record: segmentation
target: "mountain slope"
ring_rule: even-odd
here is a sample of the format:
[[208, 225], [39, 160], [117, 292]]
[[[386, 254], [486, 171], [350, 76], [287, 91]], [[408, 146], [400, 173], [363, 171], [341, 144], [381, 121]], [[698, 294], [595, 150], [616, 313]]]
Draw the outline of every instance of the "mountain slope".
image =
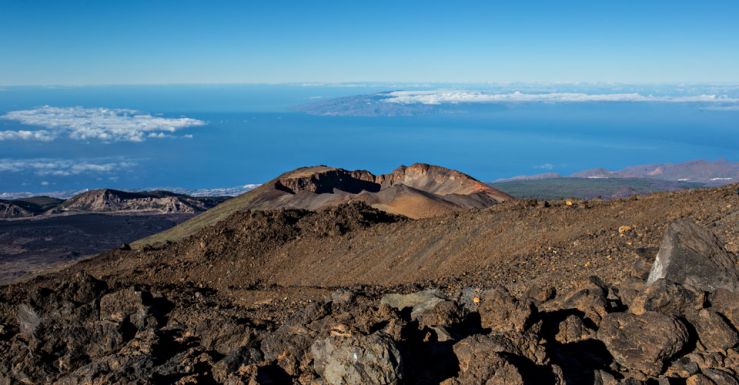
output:
[[20, 218], [29, 217], [34, 215], [34, 213], [24, 208], [12, 201], [6, 201], [2, 200], [4, 201], [0, 201], [0, 219], [5, 219]]
[[22, 218], [35, 216], [57, 206], [63, 202], [63, 200], [44, 196], [36, 196], [38, 197], [33, 197], [8, 200], [0, 200], [0, 219]]
[[186, 239], [164, 245], [126, 252], [117, 251], [83, 263], [79, 267], [100, 276], [128, 282], [194, 282], [218, 289], [256, 285], [327, 287], [362, 285], [392, 285], [444, 280], [463, 277], [469, 282], [500, 282], [523, 292], [536, 281], [554, 282], [558, 289], [594, 274], [614, 283], [624, 279], [635, 264], [651, 262], [668, 223], [680, 218], [690, 218], [711, 228], [732, 252], [739, 251], [739, 197], [736, 184], [720, 188], [654, 194], [626, 200], [543, 204], [527, 201], [510, 201], [479, 211], [469, 211], [440, 217], [411, 220], [389, 216], [359, 202], [318, 211], [290, 210], [235, 212], [216, 225], [202, 228]]
[[154, 213], [186, 213], [190, 214], [204, 211], [220, 203], [223, 199], [215, 198], [197, 198], [165, 191], [128, 192], [110, 189], [100, 189], [85, 192], [72, 197], [50, 211], [50, 213], [59, 213], [82, 212], [92, 213], [129, 212]]
[[315, 210], [353, 201], [361, 201], [384, 211], [413, 218], [423, 218], [437, 216], [473, 208], [484, 208], [513, 198], [461, 172], [442, 167], [419, 163], [409, 166], [401, 166], [390, 174], [376, 175], [364, 170], [353, 171], [325, 166], [306, 167], [287, 172], [251, 191], [230, 200], [172, 229], [137, 242], [138, 245], [181, 239], [221, 220], [238, 211], [289, 208]]

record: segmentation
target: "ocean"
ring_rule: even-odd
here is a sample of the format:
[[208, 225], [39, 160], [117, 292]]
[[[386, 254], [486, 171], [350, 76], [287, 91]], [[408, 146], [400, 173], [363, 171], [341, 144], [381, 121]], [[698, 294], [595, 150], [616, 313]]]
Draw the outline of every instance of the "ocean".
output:
[[[264, 182], [285, 171], [302, 166], [323, 164], [351, 169], [361, 168], [382, 174], [404, 164], [423, 162], [459, 169], [483, 181], [548, 172], [567, 174], [596, 166], [614, 169], [640, 164], [679, 162], [696, 159], [739, 160], [739, 109], [689, 103], [601, 102], [551, 103], [544, 102], [479, 105], [461, 110], [393, 116], [311, 115], [303, 106], [335, 98], [376, 93], [400, 88], [392, 85], [308, 85], [25, 87], [0, 88], [0, 142], [0, 192], [51, 192], [103, 187], [126, 189], [161, 188], [217, 188]], [[45, 105], [64, 110], [79, 107], [78, 111], [127, 109], [156, 118], [171, 119], [190, 118], [203, 123], [160, 133], [132, 140], [99, 137], [80, 137], [65, 128], [45, 126], [7, 117], [14, 111], [35, 111], [34, 119]], [[56, 135], [36, 138], [2, 137], [2, 131], [33, 132], [43, 129]], [[107, 122], [86, 122], [85, 130]]]

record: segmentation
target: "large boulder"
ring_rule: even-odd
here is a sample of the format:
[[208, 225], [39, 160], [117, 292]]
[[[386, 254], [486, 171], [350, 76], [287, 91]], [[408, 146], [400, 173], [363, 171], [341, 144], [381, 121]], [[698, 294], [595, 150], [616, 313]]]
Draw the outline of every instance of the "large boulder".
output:
[[[252, 347], [244, 347], [240, 349], [232, 352], [213, 365], [212, 372], [214, 379], [220, 383], [225, 383], [230, 380], [236, 382], [235, 380], [240, 380], [244, 377], [251, 377], [251, 373], [242, 373], [252, 365], [256, 365], [263, 360], [263, 355], [259, 350]], [[243, 375], [248, 374], [248, 376]]]
[[315, 334], [301, 325], [297, 325], [285, 324], [276, 330], [265, 334], [261, 340], [260, 347], [264, 355], [265, 360], [275, 362], [288, 374], [292, 375], [297, 373], [300, 362], [309, 351], [311, 346], [315, 339]]
[[739, 337], [733, 327], [727, 323], [723, 317], [716, 313], [707, 309], [702, 309], [695, 318], [691, 318], [691, 322], [695, 327], [700, 341], [709, 352], [723, 352], [739, 344]]
[[573, 314], [570, 314], [558, 324], [558, 331], [555, 337], [556, 341], [562, 344], [566, 344], [573, 343], [591, 338], [595, 334], [592, 330], [586, 326], [581, 318]]
[[319, 374], [326, 384], [335, 385], [373, 384], [382, 385], [400, 384], [403, 377], [401, 354], [390, 336], [382, 332], [377, 332], [370, 335], [333, 336], [315, 341], [310, 349], [314, 364], [314, 370]]
[[500, 385], [524, 385], [523, 377], [518, 368], [509, 360], [512, 355], [510, 351], [512, 347], [508, 347], [499, 340], [484, 335], [474, 335], [454, 344], [453, 350], [459, 363], [459, 372], [457, 377], [445, 382], [444, 385], [468, 385], [477, 384]]
[[732, 323], [735, 328], [739, 329], [739, 292], [733, 292], [724, 289], [720, 289], [710, 295], [709, 300], [712, 309], [723, 315]]
[[723, 248], [722, 243], [713, 233], [689, 220], [680, 220], [670, 224], [665, 235], [646, 283], [651, 284], [661, 279], [682, 284], [695, 290], [712, 292], [719, 288], [723, 288], [735, 292], [739, 289], [739, 274], [737, 270], [737, 257]]
[[195, 334], [199, 336], [201, 345], [208, 350], [214, 350], [223, 355], [227, 355], [247, 345], [250, 341], [252, 336], [248, 327], [241, 325], [234, 320], [221, 318], [207, 318], [198, 324], [195, 329]]
[[461, 323], [464, 319], [465, 313], [463, 308], [453, 301], [442, 301], [431, 309], [422, 313], [418, 318], [419, 326], [432, 328], [439, 327], [452, 326]]
[[56, 292], [66, 300], [76, 303], [88, 303], [100, 297], [101, 293], [104, 292], [107, 287], [105, 282], [97, 279], [85, 272], [78, 272], [69, 279], [64, 281], [56, 288]]
[[649, 376], [656, 376], [662, 372], [665, 362], [682, 350], [689, 338], [688, 331], [683, 323], [674, 317], [654, 312], [646, 312], [640, 315], [636, 315], [628, 313], [610, 313], [603, 318], [596, 337], [602, 341], [615, 360], [620, 364], [631, 370], [637, 371]]
[[574, 291], [540, 305], [540, 310], [548, 312], [554, 312], [567, 309], [572, 309], [577, 310], [583, 314], [586, 320], [594, 325], [598, 325], [601, 321], [602, 317], [606, 315], [611, 307], [608, 297], [608, 289], [604, 283], [598, 278], [594, 276], [584, 280], [576, 282]]
[[711, 379], [706, 376], [702, 374], [698, 373], [691, 376], [687, 378], [686, 382], [686, 385], [715, 385], [715, 384]]
[[381, 299], [381, 303], [402, 311], [407, 308], [411, 308], [411, 318], [415, 320], [419, 318], [424, 313], [431, 310], [446, 299], [438, 290], [429, 289], [423, 291], [407, 294], [386, 294]]
[[147, 292], [130, 287], [102, 296], [100, 300], [100, 320], [126, 324], [130, 323], [139, 330], [156, 326], [157, 322], [150, 305], [152, 301], [152, 295]]
[[690, 357], [684, 356], [678, 358], [671, 362], [671, 363], [665, 372], [665, 376], [672, 377], [687, 378], [700, 372], [700, 368], [697, 363], [690, 359]]
[[709, 368], [702, 371], [704, 375], [708, 377], [714, 384], [719, 385], [739, 385], [739, 379], [731, 374], [727, 372], [722, 370]]
[[705, 300], [703, 293], [697, 293], [678, 284], [663, 279], [659, 279], [647, 287], [634, 298], [629, 309], [633, 313], [638, 315], [648, 311], [653, 311], [676, 316], [695, 313], [701, 309]]
[[36, 309], [34, 309], [31, 305], [27, 304], [22, 304], [18, 306], [17, 313], [16, 317], [19, 325], [19, 329], [21, 334], [28, 338], [34, 336], [41, 323], [41, 317]]
[[480, 317], [482, 327], [491, 329], [498, 332], [505, 332], [510, 331], [523, 332], [529, 324], [535, 312], [535, 308], [532, 302], [525, 300], [521, 301], [512, 295], [503, 287], [497, 287], [483, 292], [478, 310]]
[[381, 306], [393, 308], [402, 311], [409, 308], [411, 320], [417, 321], [420, 328], [428, 328], [434, 331], [438, 341], [442, 342], [455, 339], [451, 330], [454, 326], [463, 322], [466, 314], [465, 309], [456, 302], [448, 299], [437, 290], [430, 289], [409, 294], [388, 294], [382, 297], [381, 302]]

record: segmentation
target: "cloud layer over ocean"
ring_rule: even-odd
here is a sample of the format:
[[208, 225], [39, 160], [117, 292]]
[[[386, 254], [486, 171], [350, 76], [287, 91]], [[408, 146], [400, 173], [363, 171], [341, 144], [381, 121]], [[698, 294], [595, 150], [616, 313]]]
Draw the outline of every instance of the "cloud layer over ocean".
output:
[[44, 106], [37, 108], [25, 110], [12, 111], [0, 116], [1, 119], [16, 121], [25, 125], [42, 127], [42, 130], [12, 130], [0, 131], [0, 140], [26, 140], [49, 141], [62, 137], [66, 137], [74, 140], [97, 140], [107, 142], [118, 142], [122, 141], [141, 142], [149, 138], [155, 138], [159, 139], [173, 136], [176, 131], [190, 127], [203, 126], [205, 122], [187, 117], [173, 118], [160, 117], [128, 109], [91, 108], [75, 107], [60, 107]]
[[137, 163], [129, 160], [110, 159], [76, 160], [64, 159], [36, 158], [34, 159], [0, 159], [0, 173], [9, 172], [29, 172], [39, 176], [52, 176], [57, 177], [74, 176], [84, 174], [113, 174], [124, 169], [128, 169], [137, 165]]
[[494, 93], [478, 91], [454, 90], [432, 90], [430, 91], [399, 91], [389, 92], [383, 101], [387, 103], [436, 105], [443, 104], [480, 103], [564, 103], [591, 102], [642, 102], [665, 103], [739, 103], [739, 98], [734, 98], [723, 96], [707, 94], [699, 95], [686, 95], [666, 96], [644, 95], [637, 93], [615, 93], [593, 94], [573, 92], [525, 93], [517, 91], [506, 93]]

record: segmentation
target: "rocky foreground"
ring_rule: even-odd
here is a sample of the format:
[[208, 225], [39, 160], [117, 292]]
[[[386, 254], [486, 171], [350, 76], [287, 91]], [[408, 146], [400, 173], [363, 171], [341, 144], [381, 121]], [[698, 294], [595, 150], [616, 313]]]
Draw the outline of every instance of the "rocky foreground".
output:
[[357, 204], [343, 205], [316, 213], [299, 210], [236, 213], [218, 225], [207, 228], [181, 241], [134, 250], [126, 246], [50, 275], [0, 289], [0, 384], [202, 384], [627, 384], [739, 384], [739, 272], [736, 251], [739, 220], [736, 186], [712, 190], [663, 194], [616, 202], [514, 202], [450, 217], [413, 221]]
[[[596, 277], [580, 282], [573, 292], [557, 293], [551, 288], [532, 288], [526, 295], [514, 296], [503, 286], [415, 288], [411, 286], [391, 288], [361, 287], [334, 289], [295, 289], [274, 287], [244, 291], [243, 296], [276, 293], [286, 298], [268, 298], [256, 307], [242, 307], [211, 289], [190, 285], [112, 286], [81, 271], [65, 279], [51, 279], [29, 287], [8, 287], [0, 298], [0, 383], [108, 384], [113, 383], [169, 384], [221, 383], [226, 384], [716, 384], [739, 384], [739, 284], [736, 255], [725, 250], [712, 232], [686, 219], [670, 225], [649, 274], [629, 285], [612, 286]], [[287, 295], [303, 299], [288, 306]]]

